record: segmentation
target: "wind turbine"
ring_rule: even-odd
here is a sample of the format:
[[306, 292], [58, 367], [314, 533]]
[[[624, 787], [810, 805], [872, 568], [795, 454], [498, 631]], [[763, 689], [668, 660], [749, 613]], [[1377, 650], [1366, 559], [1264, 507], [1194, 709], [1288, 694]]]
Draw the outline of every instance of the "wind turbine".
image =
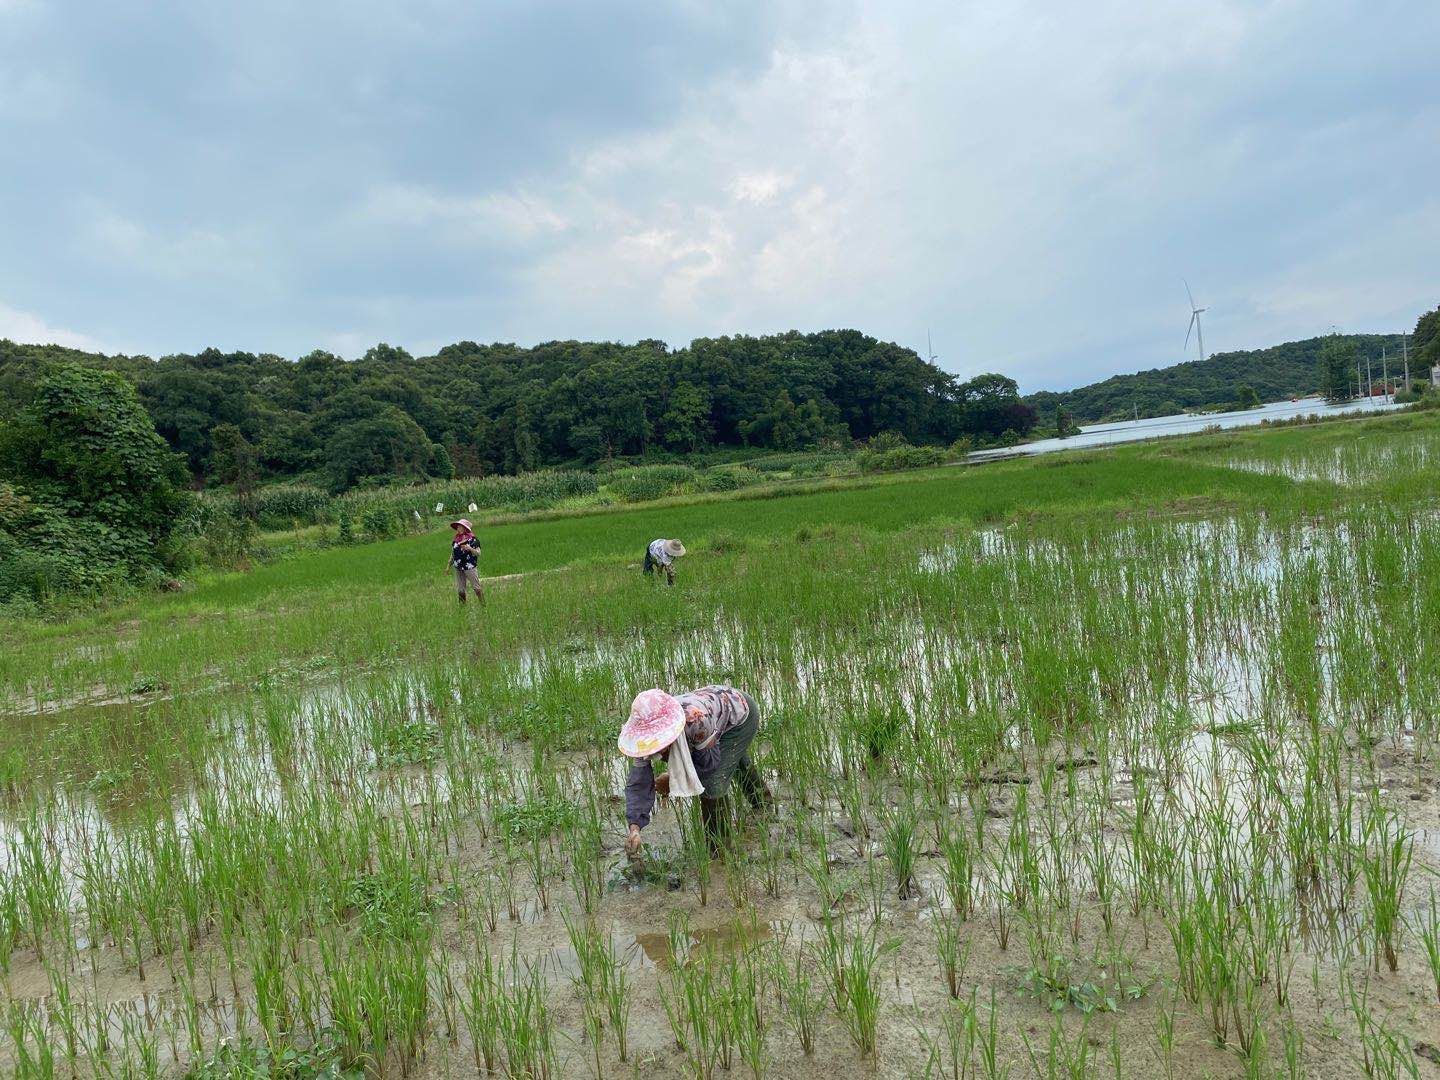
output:
[[1201, 328], [1200, 314], [1209, 309], [1196, 307], [1193, 296], [1186, 280], [1185, 285], [1192, 310], [1192, 316], [1185, 341], [1185, 348], [1188, 349], [1188, 341], [1192, 330], [1197, 337], [1199, 352], [1201, 361], [1206, 360], [1203, 342], [1203, 332]]

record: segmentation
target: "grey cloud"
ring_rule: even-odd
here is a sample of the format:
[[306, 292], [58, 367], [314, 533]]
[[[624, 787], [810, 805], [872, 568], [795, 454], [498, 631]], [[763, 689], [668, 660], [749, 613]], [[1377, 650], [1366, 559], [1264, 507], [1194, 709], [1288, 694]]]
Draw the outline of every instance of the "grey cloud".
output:
[[1439, 299], [1440, 212], [1431, 190], [1440, 160], [1440, 95], [1432, 73], [1440, 10], [1420, 0], [1050, 4], [473, 3], [43, 4], [0, 6], [0, 208], [0, 302], [49, 324], [158, 351], [215, 344], [298, 353], [323, 342], [666, 337], [846, 325], [917, 345], [930, 328], [943, 361], [956, 370], [1008, 369], [1028, 387], [1061, 385], [1178, 360], [1185, 318], [1182, 275], [1211, 306], [1207, 345], [1245, 348], [1338, 325], [1393, 330]]

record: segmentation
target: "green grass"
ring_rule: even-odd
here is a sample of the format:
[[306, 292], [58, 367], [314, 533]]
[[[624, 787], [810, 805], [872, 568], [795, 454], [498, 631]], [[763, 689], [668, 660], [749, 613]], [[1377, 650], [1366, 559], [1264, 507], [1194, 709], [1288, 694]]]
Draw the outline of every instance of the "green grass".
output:
[[[7, 628], [0, 685], [52, 708], [0, 725], [0, 972], [7, 979], [0, 1064], [24, 1074], [405, 1074], [497, 1070], [524, 1075], [959, 1075], [1135, 1073], [1154, 1061], [1165, 1075], [1408, 1074], [1416, 1042], [1431, 1039], [1439, 934], [1429, 876], [1440, 861], [1423, 841], [1440, 760], [1438, 655], [1440, 543], [1425, 485], [1354, 484], [1347, 478], [1428, 453], [1434, 423], [1385, 421], [1225, 436], [742, 497], [495, 523], [484, 530], [487, 573], [556, 570], [493, 585], [486, 605], [459, 608], [450, 592], [444, 534], [316, 553], [67, 623]], [[713, 679], [751, 689], [765, 709], [754, 755], [779, 800], [774, 813], [745, 814], [713, 860], [686, 804], [659, 805], [639, 872], [625, 862], [616, 730], [637, 689], [690, 687]], [[641, 580], [633, 564], [652, 535], [680, 535], [692, 549], [673, 590]], [[1331, 460], [1339, 447], [1347, 476], [1303, 482], [1258, 466]], [[112, 704], [66, 705], [100, 686], [135, 695]]]
[[[993, 524], [1014, 515], [1078, 509], [1162, 506], [1179, 499], [1237, 500], [1288, 493], [1294, 486], [1277, 477], [1258, 477], [1210, 464], [1175, 462], [1160, 468], [1139, 454], [1113, 453], [1008, 463], [982, 468], [944, 468], [877, 482], [837, 482], [831, 490], [753, 498], [744, 493], [694, 503], [637, 509], [620, 508], [575, 516], [539, 515], [539, 519], [480, 527], [485, 576], [549, 570], [579, 561], [610, 557], [640, 557], [650, 538], [675, 535], [700, 551], [715, 537], [765, 538], [840, 525], [893, 533], [936, 519]], [[348, 548], [329, 550], [245, 573], [219, 576], [180, 598], [156, 601], [153, 610], [252, 605], [271, 595], [312, 588], [373, 589], [409, 582], [436, 582], [445, 578], [449, 534], [441, 532]]]

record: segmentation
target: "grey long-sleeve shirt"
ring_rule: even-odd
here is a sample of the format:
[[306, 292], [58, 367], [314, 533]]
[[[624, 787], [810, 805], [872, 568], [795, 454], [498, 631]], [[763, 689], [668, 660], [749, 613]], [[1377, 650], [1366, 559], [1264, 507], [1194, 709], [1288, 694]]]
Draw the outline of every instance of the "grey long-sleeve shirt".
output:
[[[667, 756], [660, 754], [648, 759], [635, 761], [630, 767], [625, 788], [626, 816], [628, 824], [636, 825], [642, 829], [648, 826], [656, 798], [654, 769], [653, 762]], [[702, 784], [707, 784], [708, 779], [719, 765], [720, 756], [718, 743], [704, 750], [697, 749], [692, 745], [691, 750], [692, 760]]]

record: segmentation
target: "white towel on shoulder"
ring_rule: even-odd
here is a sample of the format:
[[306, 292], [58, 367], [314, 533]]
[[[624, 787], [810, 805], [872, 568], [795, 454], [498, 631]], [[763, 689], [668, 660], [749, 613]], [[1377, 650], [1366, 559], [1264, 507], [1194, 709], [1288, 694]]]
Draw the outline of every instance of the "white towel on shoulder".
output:
[[668, 754], [669, 794], [673, 797], [693, 797], [703, 793], [704, 789], [694, 765], [686, 736], [683, 730], [679, 737], [672, 743]]

